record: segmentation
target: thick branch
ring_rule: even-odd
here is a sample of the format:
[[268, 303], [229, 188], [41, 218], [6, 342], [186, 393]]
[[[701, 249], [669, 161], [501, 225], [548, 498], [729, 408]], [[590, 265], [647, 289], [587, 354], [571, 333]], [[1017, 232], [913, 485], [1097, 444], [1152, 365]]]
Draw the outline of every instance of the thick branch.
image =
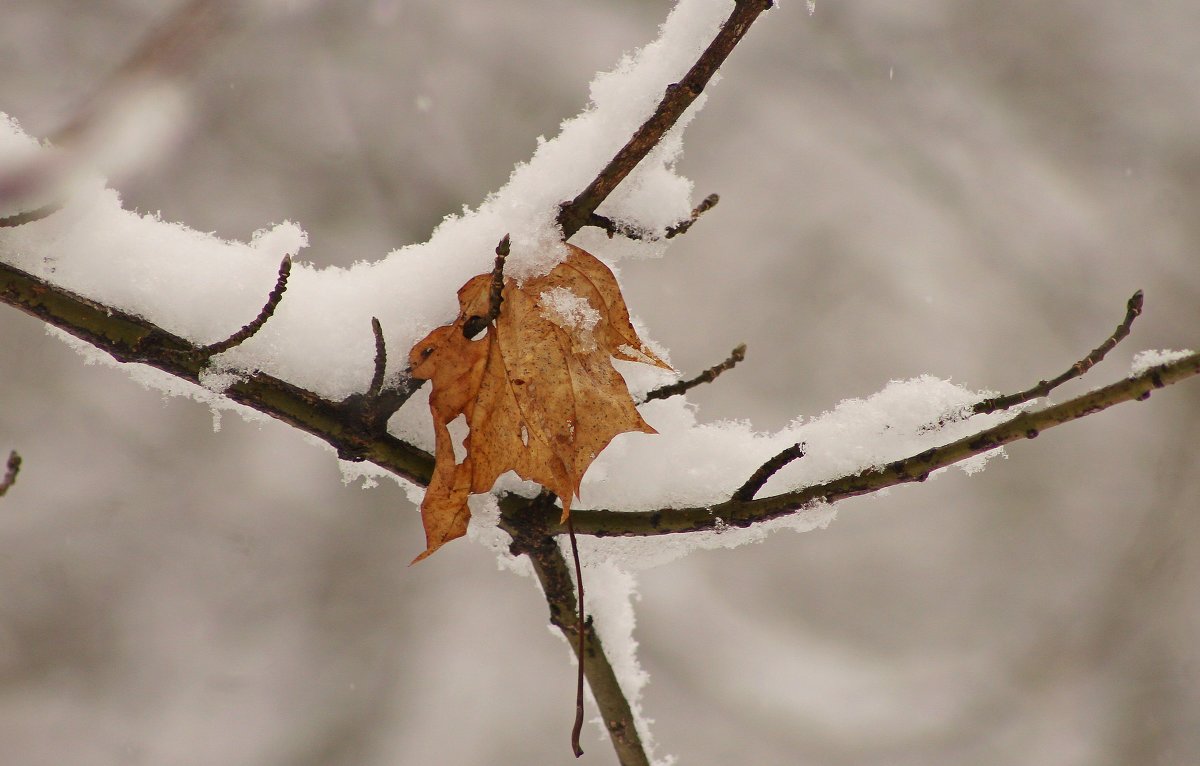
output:
[[[203, 349], [139, 317], [97, 303], [53, 285], [12, 266], [0, 262], [0, 301], [12, 305], [105, 351], [119, 361], [143, 363], [197, 384], [206, 364]], [[335, 402], [269, 375], [258, 372], [232, 384], [224, 393], [230, 399], [281, 420], [329, 443], [345, 458], [369, 460], [409, 480], [426, 486], [432, 473], [433, 459], [428, 453], [376, 429], [365, 428], [356, 409], [343, 402]], [[396, 390], [391, 397], [403, 401], [412, 390]]]
[[[1200, 373], [1200, 353], [1196, 353], [1041, 410], [1022, 413], [1001, 424], [943, 446], [873, 469], [783, 494], [747, 501], [733, 500], [703, 508], [672, 508], [639, 512], [619, 512], [600, 510], [571, 510], [576, 533], [600, 536], [643, 536], [711, 530], [720, 525], [743, 527], [792, 513], [817, 503], [830, 503], [906, 483], [924, 481], [931, 472], [1018, 440], [1035, 438], [1040, 432], [1104, 410], [1119, 403], [1147, 398], [1154, 389], [1173, 384]], [[556, 519], [549, 519], [550, 531], [557, 535], [565, 531]]]
[[[553, 518], [556, 522], [560, 511], [550, 502], [546, 502], [548, 494], [532, 500], [510, 495], [501, 500], [501, 526], [513, 539], [511, 550], [515, 555], [529, 555], [549, 606], [551, 623], [560, 630], [578, 656], [578, 640], [579, 622], [576, 598], [569, 567], [556, 539], [550, 533], [547, 520]], [[649, 766], [649, 760], [637, 731], [632, 711], [598, 636], [589, 621], [585, 626], [586, 678], [622, 766]]]
[[599, 206], [653, 148], [702, 92], [709, 81], [760, 14], [772, 5], [771, 0], [736, 0], [735, 9], [712, 42], [684, 77], [677, 83], [669, 85], [659, 106], [594, 180], [574, 199], [562, 205], [558, 217], [565, 241], [584, 226]]

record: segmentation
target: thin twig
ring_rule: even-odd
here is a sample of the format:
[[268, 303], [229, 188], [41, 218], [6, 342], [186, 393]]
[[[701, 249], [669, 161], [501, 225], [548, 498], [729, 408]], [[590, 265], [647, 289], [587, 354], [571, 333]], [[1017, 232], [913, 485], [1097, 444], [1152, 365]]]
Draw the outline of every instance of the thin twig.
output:
[[772, 5], [771, 0], [736, 0], [734, 10], [703, 54], [680, 81], [668, 86], [663, 98], [654, 112], [592, 182], [572, 200], [561, 205], [558, 220], [566, 241], [586, 224], [598, 207], [641, 161], [703, 91], [709, 81], [760, 14]]
[[14, 484], [21, 467], [22, 457], [14, 450], [11, 451], [6, 463], [6, 469], [3, 477], [0, 481], [0, 497], [3, 497], [6, 493]]
[[201, 353], [210, 356], [224, 352], [242, 343], [257, 333], [266, 322], [270, 319], [281, 300], [286, 289], [292, 263], [290, 256], [285, 256], [279, 268], [276, 282], [259, 314], [252, 321], [224, 340], [201, 348]]
[[746, 345], [741, 344], [733, 349], [729, 357], [722, 362], [706, 370], [694, 378], [684, 381], [677, 382], [654, 389], [647, 393], [641, 401], [645, 402], [657, 399], [663, 399], [682, 394], [691, 389], [703, 384], [712, 382], [724, 372], [731, 369], [745, 359]]
[[381, 324], [377, 317], [372, 316], [371, 321], [375, 347], [373, 371], [373, 376], [366, 394], [371, 397], [377, 397], [380, 393], [384, 384], [387, 361], [386, 354], [386, 344], [383, 334]]
[[784, 449], [760, 466], [740, 488], [733, 493], [731, 499], [742, 502], [752, 500], [757, 493], [771, 477], [789, 463], [803, 457], [805, 453], [805, 442], [799, 442]]
[[1132, 323], [1141, 314], [1143, 306], [1143, 290], [1138, 290], [1128, 299], [1125, 317], [1112, 334], [1099, 346], [1059, 376], [1049, 381], [1043, 380], [1033, 387], [1022, 392], [986, 399], [974, 405], [973, 410], [976, 414], [985, 414], [1010, 408], [1016, 405], [1048, 395], [1051, 391], [1064, 383], [1085, 373], [1098, 363], [1122, 340], [1129, 335]]
[[568, 514], [567, 525], [575, 571], [577, 588], [578, 622], [582, 629], [578, 630], [577, 665], [576, 714], [571, 734], [572, 750], [576, 758], [581, 757], [584, 752], [580, 745], [580, 737], [584, 720], [584, 705], [583, 701], [585, 668], [585, 638], [589, 625], [585, 616], [584, 586], [577, 543], [571, 520]]
[[692, 211], [689, 219], [674, 225], [667, 228], [665, 235], [665, 239], [670, 239], [687, 232], [690, 228], [699, 218], [702, 215], [717, 205], [719, 201], [719, 196], [714, 193], [704, 198]]
[[503, 286], [505, 261], [510, 251], [510, 236], [506, 233], [495, 249], [496, 257], [490, 283], [489, 296], [489, 307], [486, 315], [469, 316], [463, 324], [462, 331], [465, 338], [472, 339], [498, 319], [503, 301]]
[[[584, 225], [603, 229], [610, 238], [618, 234], [628, 239], [643, 241], [655, 241], [660, 238], [656, 233], [618, 222], [606, 216], [593, 212], [588, 217]], [[662, 238], [669, 239], [687, 232], [699, 217], [716, 205], [719, 201], [719, 196], [715, 193], [707, 196], [691, 213], [689, 218], [667, 227]]]
[[[1023, 412], [1000, 424], [941, 447], [933, 448], [883, 466], [789, 492], [749, 501], [732, 500], [712, 506], [685, 508], [667, 508], [645, 511], [616, 511], [571, 509], [576, 534], [604, 536], [648, 536], [709, 530], [724, 526], [743, 527], [787, 515], [816, 504], [830, 503], [907, 483], [924, 481], [932, 472], [1019, 440], [1036, 438], [1040, 432], [1096, 413], [1123, 402], [1148, 399], [1152, 391], [1200, 374], [1200, 352], [1153, 368], [1042, 410]], [[553, 518], [549, 521], [552, 534], [564, 534], [566, 529]]]
[[495, 322], [499, 316], [503, 299], [504, 268], [506, 259], [510, 252], [510, 236], [505, 233], [495, 249], [496, 257], [492, 274], [489, 296], [489, 311], [487, 317], [487, 324]]

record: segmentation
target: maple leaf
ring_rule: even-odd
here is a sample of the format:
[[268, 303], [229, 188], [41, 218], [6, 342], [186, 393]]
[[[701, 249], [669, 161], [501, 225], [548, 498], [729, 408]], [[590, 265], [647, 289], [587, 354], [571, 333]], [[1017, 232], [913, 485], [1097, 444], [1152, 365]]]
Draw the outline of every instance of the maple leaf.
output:
[[[613, 357], [672, 369], [639, 340], [614, 275], [602, 262], [583, 250], [568, 244], [569, 256], [546, 274], [520, 283], [504, 279], [500, 314], [484, 335], [473, 339], [466, 335], [489, 315], [492, 274], [481, 274], [467, 281], [458, 291], [460, 313], [452, 324], [437, 328], [415, 345], [409, 356], [412, 376], [433, 383], [429, 401], [435, 429], [435, 468], [421, 507], [428, 548], [413, 561], [424, 559], [448, 541], [465, 535], [470, 514], [468, 495], [489, 491], [498, 477], [509, 470], [554, 492], [562, 500], [564, 521], [587, 467], [617, 434], [633, 431], [656, 433], [638, 414], [623, 378], [612, 365]], [[463, 415], [470, 430], [464, 442], [465, 458], [457, 463], [449, 423]]]

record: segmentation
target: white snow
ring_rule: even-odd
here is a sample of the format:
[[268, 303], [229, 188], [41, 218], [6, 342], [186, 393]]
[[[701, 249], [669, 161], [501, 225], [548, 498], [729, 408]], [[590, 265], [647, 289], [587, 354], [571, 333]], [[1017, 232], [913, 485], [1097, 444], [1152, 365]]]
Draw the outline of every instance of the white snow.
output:
[[[732, 8], [732, 2], [681, 0], [662, 26], [659, 38], [593, 80], [589, 107], [563, 124], [557, 138], [540, 141], [531, 160], [517, 165], [507, 183], [473, 210], [446, 217], [427, 242], [403, 247], [378, 260], [340, 269], [295, 262], [286, 293], [272, 318], [252, 339], [219, 356], [201, 389], [140, 365], [125, 366], [136, 379], [173, 395], [189, 396], [212, 407], [262, 417], [218, 395], [240, 375], [260, 370], [335, 400], [365, 389], [372, 376], [373, 344], [370, 317], [381, 319], [395, 373], [414, 341], [457, 314], [456, 289], [471, 276], [490, 271], [495, 243], [507, 232], [513, 241], [506, 272], [518, 280], [545, 272], [566, 255], [555, 220], [558, 206], [588, 183], [651, 112], [666, 85], [680, 79]], [[777, 473], [759, 494], [782, 492], [886, 463], [994, 424], [1009, 415], [967, 416], [970, 405], [987, 395], [933, 377], [891, 382], [875, 396], [845, 401], [818, 417], [800, 418], [774, 434], [759, 433], [747, 422], [700, 423], [686, 396], [648, 403], [641, 410], [659, 435], [622, 434], [604, 451], [584, 477], [579, 506], [634, 510], [711, 505], [725, 500], [761, 463], [791, 443], [806, 442], [808, 454]], [[248, 243], [227, 241], [160, 218], [123, 209], [118, 194], [96, 179], [74, 186], [63, 210], [41, 221], [0, 231], [0, 260], [102, 303], [140, 316], [199, 345], [222, 340], [257, 315], [274, 283], [281, 258], [301, 254], [308, 240], [300, 226], [288, 221], [256, 231]], [[750, 529], [723, 528], [709, 533], [637, 539], [580, 538], [592, 611], [635, 710], [646, 678], [636, 661], [632, 605], [635, 570], [668, 562], [695, 549], [741, 546], [782, 527], [802, 531], [825, 526], [835, 515], [830, 507], [817, 507]], [[675, 172], [685, 126], [704, 103], [703, 95], [657, 148], [602, 206], [601, 213], [654, 232], [687, 217], [692, 206], [692, 183]], [[498, 511], [494, 496], [473, 497], [470, 537], [495, 551], [501, 565], [527, 574], [529, 564], [508, 554], [506, 536], [495, 528]], [[392, 433], [430, 451], [433, 447], [426, 386], [391, 422]], [[0, 176], [47, 149], [21, 131], [15, 121], [0, 115]], [[593, 327], [600, 314], [577, 295], [542, 293], [545, 309], [568, 324]], [[580, 239], [606, 259], [662, 255], [666, 241], [631, 243], [588, 234]], [[643, 365], [619, 363], [635, 395], [672, 379], [672, 374]], [[383, 473], [363, 464], [342, 463], [343, 477], [370, 485]], [[1156, 364], [1183, 352], [1144, 352], [1134, 366]], [[498, 490], [535, 491], [510, 474], [499, 481]], [[70, 338], [91, 359], [107, 357]], [[986, 455], [965, 466], [969, 473], [982, 468]], [[419, 502], [420, 489], [410, 486], [410, 497]]]
[[1193, 350], [1144, 350], [1135, 354], [1131, 364], [1130, 375], [1135, 376], [1142, 374], [1152, 367], [1170, 363], [1194, 354]]

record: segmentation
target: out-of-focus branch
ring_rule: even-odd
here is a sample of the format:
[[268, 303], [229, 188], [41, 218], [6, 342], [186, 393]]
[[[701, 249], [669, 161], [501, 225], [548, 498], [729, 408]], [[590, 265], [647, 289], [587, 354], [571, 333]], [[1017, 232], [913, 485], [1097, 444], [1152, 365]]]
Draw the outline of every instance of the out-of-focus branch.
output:
[[[577, 660], [584, 663], [584, 657], [578, 657], [580, 624], [575, 593], [568, 564], [555, 537], [550, 533], [547, 521], [552, 518], [556, 521], [560, 512], [547, 492], [531, 500], [509, 494], [501, 500], [501, 528], [513, 538], [510, 548], [514, 555], [529, 555], [550, 610], [550, 622], [560, 630], [577, 655]], [[584, 626], [585, 674], [621, 766], [649, 766], [649, 759], [636, 728], [633, 712], [590, 620]]]
[[736, 0], [734, 10], [703, 54], [679, 82], [669, 85], [663, 98], [654, 112], [591, 183], [571, 201], [562, 204], [558, 217], [565, 241], [584, 226], [599, 206], [653, 148], [702, 92], [709, 81], [761, 13], [772, 6], [772, 0]]
[[[934, 471], [1019, 440], [1035, 438], [1040, 432], [1099, 412], [1120, 403], [1148, 398], [1152, 391], [1200, 374], [1200, 353], [1195, 353], [1041, 410], [1021, 413], [1006, 422], [948, 444], [872, 469], [794, 491], [755, 500], [732, 500], [708, 507], [690, 508], [668, 508], [638, 512], [571, 509], [575, 533], [602, 536], [644, 536], [712, 530], [720, 526], [744, 527], [786, 515], [819, 503], [830, 503], [907, 483], [923, 481]], [[548, 520], [552, 534], [565, 534], [565, 529], [553, 518]]]
[[1123, 320], [1109, 337], [1099, 346], [1059, 376], [1049, 381], [1044, 380], [1027, 390], [1013, 394], [986, 399], [976, 404], [973, 408], [974, 413], [990, 413], [1008, 408], [1038, 398], [1046, 396], [1054, 389], [1066, 382], [1084, 374], [1103, 359], [1121, 340], [1128, 336], [1133, 322], [1142, 313], [1143, 303], [1143, 291], [1139, 290], [1127, 301], [1126, 314]]
[[2, 478], [0, 478], [0, 497], [3, 497], [15, 482], [21, 466], [22, 457], [14, 450], [11, 451], [6, 463], [5, 472]]
[[104, 148], [106, 124], [127, 105], [130, 96], [154, 82], [181, 79], [213, 46], [213, 41], [233, 27], [240, 4], [230, 0], [187, 0], [169, 13], [162, 22], [146, 35], [121, 63], [92, 89], [86, 101], [77, 107], [64, 124], [46, 138], [65, 153], [40, 152], [26, 163], [8, 169], [0, 179], [0, 208], [11, 208], [49, 199], [55, 200], [33, 210], [10, 215], [0, 220], [0, 226], [16, 226], [45, 218], [61, 208], [61, 185], [86, 154]]

